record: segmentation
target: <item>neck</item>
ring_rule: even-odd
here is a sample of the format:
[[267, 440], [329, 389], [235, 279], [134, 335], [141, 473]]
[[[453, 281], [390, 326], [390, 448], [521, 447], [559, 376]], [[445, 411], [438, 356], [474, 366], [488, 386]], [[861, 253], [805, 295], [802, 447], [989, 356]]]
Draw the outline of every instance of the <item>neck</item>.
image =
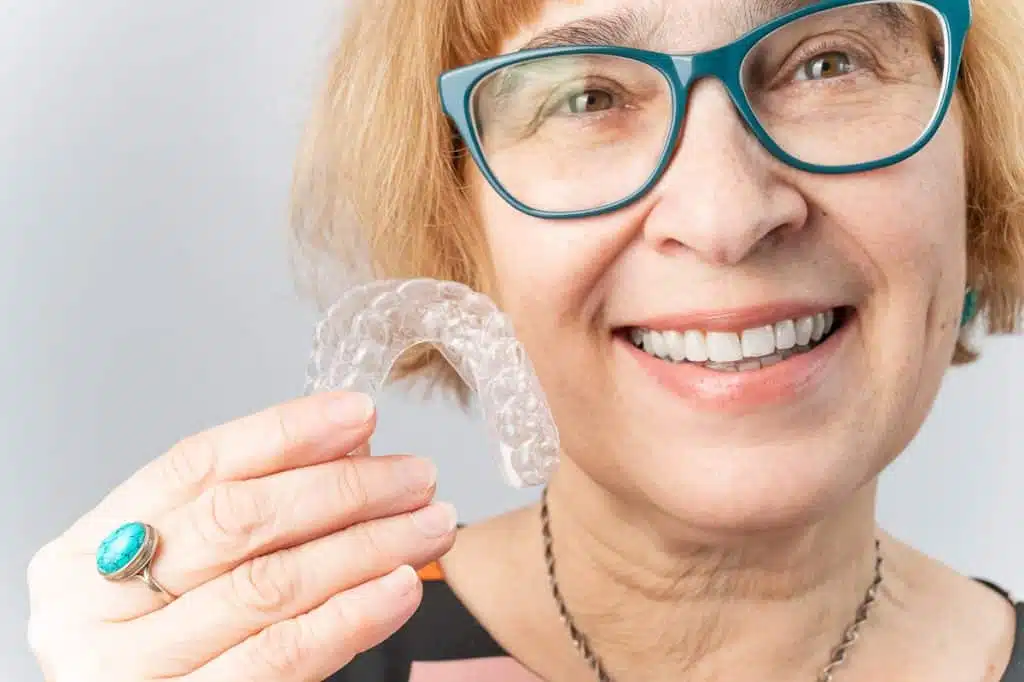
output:
[[571, 616], [613, 679], [627, 679], [629, 671], [648, 670], [647, 678], [706, 680], [757, 678], [762, 681], [816, 679], [854, 617], [875, 574], [874, 486], [860, 491], [848, 504], [828, 517], [797, 527], [718, 535], [683, 524], [656, 509], [642, 509], [634, 504], [625, 505], [580, 473], [562, 469], [550, 485], [548, 500], [557, 581]]

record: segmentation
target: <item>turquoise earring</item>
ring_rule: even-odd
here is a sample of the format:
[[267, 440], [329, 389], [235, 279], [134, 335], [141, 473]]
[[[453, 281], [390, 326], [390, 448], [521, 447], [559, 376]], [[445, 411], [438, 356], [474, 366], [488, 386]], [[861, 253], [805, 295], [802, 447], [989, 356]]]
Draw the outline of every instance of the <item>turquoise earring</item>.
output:
[[972, 321], [977, 311], [977, 292], [971, 287], [966, 290], [961, 318], [961, 327], [964, 327]]

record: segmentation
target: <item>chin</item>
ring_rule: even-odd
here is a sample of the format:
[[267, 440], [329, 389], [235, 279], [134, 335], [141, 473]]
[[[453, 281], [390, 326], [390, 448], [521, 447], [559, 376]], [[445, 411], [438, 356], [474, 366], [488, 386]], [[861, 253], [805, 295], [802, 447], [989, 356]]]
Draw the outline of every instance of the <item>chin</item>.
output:
[[[545, 370], [570, 368], [580, 376], [600, 377], [567, 394], [557, 393], [556, 405], [571, 412], [563, 423], [588, 425], [587, 429], [566, 430], [563, 446], [583, 457], [578, 463], [598, 485], [665, 524], [675, 524], [677, 533], [722, 542], [734, 537], [801, 529], [860, 504], [873, 502], [874, 482], [881, 471], [906, 447], [922, 422], [938, 386], [929, 384], [934, 354], [921, 353], [921, 338], [912, 333], [888, 334], [886, 344], [878, 343], [879, 330], [890, 328], [872, 311], [849, 306], [811, 303], [756, 309], [742, 319], [758, 333], [739, 334], [721, 328], [690, 361], [685, 318], [653, 319], [613, 329], [610, 344], [603, 344], [605, 362], [598, 366], [586, 352], [545, 359]], [[723, 349], [710, 346], [730, 334], [736, 337]], [[770, 321], [781, 314], [794, 322]]]
[[724, 446], [713, 449], [663, 445], [646, 460], [634, 460], [630, 465], [643, 469], [630, 474], [638, 489], [633, 490], [665, 516], [702, 535], [717, 536], [744, 535], [804, 528], [840, 511], [853, 502], [866, 483], [870, 483], [886, 463], [865, 457], [874, 450], [854, 449], [856, 439], [844, 442], [823, 435], [803, 443], [785, 442], [747, 446]]

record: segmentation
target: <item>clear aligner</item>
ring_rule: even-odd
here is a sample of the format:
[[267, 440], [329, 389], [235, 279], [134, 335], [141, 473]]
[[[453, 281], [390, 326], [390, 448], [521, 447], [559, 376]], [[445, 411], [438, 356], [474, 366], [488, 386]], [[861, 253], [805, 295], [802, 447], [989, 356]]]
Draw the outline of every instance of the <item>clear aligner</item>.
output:
[[374, 281], [351, 290], [329, 309], [324, 319], [318, 324], [304, 392], [346, 390], [377, 394], [398, 358], [410, 347], [427, 342], [438, 349], [475, 394], [492, 435], [497, 439], [502, 473], [510, 485], [518, 488], [543, 484], [558, 463], [559, 440], [554, 421], [539, 382], [522, 344], [516, 339], [510, 320], [489, 298], [459, 283], [432, 279]]

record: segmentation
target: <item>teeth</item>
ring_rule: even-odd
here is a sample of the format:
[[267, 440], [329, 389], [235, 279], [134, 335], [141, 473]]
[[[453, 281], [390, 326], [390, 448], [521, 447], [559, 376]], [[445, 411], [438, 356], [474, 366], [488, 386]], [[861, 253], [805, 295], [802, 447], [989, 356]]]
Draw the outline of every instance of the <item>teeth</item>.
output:
[[735, 362], [743, 359], [743, 352], [739, 335], [729, 332], [710, 332], [706, 334], [707, 348], [709, 359], [714, 362]]
[[771, 324], [760, 328], [746, 330], [742, 332], [741, 343], [743, 356], [749, 358], [758, 358], [767, 356], [772, 354], [776, 351], [774, 328]]
[[815, 342], [820, 341], [824, 332], [824, 316], [821, 312], [813, 316], [813, 323], [811, 336], [811, 340]]
[[685, 331], [684, 338], [686, 359], [691, 362], [700, 363], [708, 360], [707, 347], [704, 334], [702, 332], [694, 330]]
[[780, 350], [787, 350], [793, 348], [796, 344], [796, 338], [795, 323], [791, 320], [785, 320], [778, 323], [774, 326], [776, 338], [776, 348]]
[[671, 359], [676, 362], [681, 362], [686, 360], [686, 353], [684, 337], [682, 333], [674, 331], [664, 332], [665, 341], [668, 349], [668, 354]]
[[640, 341], [637, 345], [649, 354], [655, 355], [654, 351], [653, 340], [654, 334], [640, 331]]
[[668, 357], [668, 346], [664, 334], [655, 334], [650, 336], [651, 342], [651, 348], [650, 352], [659, 357], [663, 358]]
[[793, 354], [806, 351], [812, 345], [822, 340], [835, 326], [835, 312], [829, 311], [744, 330], [740, 333], [728, 332], [705, 332], [694, 330], [661, 332], [636, 328], [630, 329], [630, 338], [634, 345], [659, 358], [679, 363], [685, 361], [702, 364], [708, 368], [723, 371], [748, 371], [776, 364]]
[[795, 323], [796, 339], [796, 344], [801, 346], [809, 344], [812, 335], [814, 323], [813, 316], [808, 316], [797, 319]]

